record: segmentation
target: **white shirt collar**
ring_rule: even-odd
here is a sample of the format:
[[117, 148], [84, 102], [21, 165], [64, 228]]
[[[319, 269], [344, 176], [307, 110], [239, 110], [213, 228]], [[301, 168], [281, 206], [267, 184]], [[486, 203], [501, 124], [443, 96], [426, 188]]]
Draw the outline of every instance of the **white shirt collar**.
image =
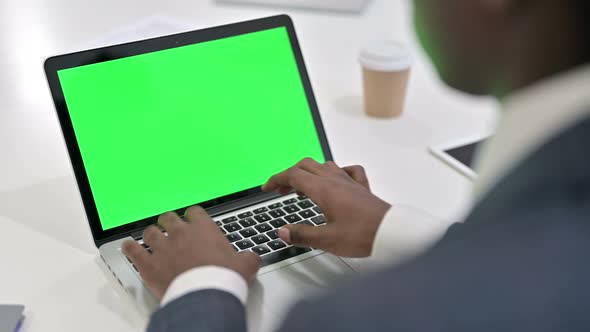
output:
[[590, 116], [590, 65], [582, 68], [545, 80], [510, 97], [504, 104], [504, 110], [494, 137], [487, 142], [478, 153], [475, 164], [478, 175], [475, 185], [475, 202], [481, 199], [497, 182], [537, 149], [578, 121]]

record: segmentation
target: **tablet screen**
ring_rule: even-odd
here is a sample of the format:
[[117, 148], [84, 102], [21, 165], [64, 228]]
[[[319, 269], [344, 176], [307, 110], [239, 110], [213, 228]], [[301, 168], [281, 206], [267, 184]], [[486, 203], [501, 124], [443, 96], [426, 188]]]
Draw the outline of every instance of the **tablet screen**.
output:
[[479, 146], [483, 141], [477, 142], [462, 146], [447, 150], [443, 151], [464, 165], [473, 170], [475, 155], [477, 150]]

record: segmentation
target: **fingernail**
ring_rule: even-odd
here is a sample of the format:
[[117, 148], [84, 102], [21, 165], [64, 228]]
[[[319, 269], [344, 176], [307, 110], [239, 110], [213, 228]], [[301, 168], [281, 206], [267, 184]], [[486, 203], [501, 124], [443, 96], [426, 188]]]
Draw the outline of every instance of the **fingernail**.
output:
[[291, 241], [290, 229], [284, 227], [279, 229], [279, 237], [283, 240], [290, 243]]

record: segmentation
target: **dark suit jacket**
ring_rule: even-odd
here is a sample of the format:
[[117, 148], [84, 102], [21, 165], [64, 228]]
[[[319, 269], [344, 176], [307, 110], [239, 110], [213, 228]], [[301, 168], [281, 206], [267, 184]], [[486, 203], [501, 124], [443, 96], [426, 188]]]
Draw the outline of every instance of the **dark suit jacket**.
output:
[[[289, 314], [280, 331], [578, 331], [590, 331], [590, 256], [590, 181], [590, 119], [576, 125], [552, 140], [525, 160], [497, 185], [475, 208], [464, 224], [454, 225], [434, 248], [411, 262], [356, 281], [349, 287], [321, 298], [300, 303]], [[202, 291], [190, 294], [171, 303], [153, 315], [148, 331], [246, 331], [244, 308], [234, 296], [218, 291]]]

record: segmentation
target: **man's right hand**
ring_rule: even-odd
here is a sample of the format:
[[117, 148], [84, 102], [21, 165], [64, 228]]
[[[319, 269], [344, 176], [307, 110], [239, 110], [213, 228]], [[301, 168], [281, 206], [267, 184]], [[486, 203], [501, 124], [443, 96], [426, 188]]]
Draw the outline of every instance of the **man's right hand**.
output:
[[327, 225], [320, 227], [316, 227], [304, 225], [287, 225], [280, 229], [279, 236], [285, 241], [294, 245], [317, 248], [340, 256], [353, 257], [365, 257], [370, 255], [378, 228], [391, 205], [371, 193], [367, 177], [362, 166], [352, 166], [341, 168], [331, 161], [321, 164], [307, 157], [294, 166], [270, 178], [262, 189], [266, 191], [277, 191], [283, 195], [294, 189], [312, 199], [322, 210], [327, 220]]

